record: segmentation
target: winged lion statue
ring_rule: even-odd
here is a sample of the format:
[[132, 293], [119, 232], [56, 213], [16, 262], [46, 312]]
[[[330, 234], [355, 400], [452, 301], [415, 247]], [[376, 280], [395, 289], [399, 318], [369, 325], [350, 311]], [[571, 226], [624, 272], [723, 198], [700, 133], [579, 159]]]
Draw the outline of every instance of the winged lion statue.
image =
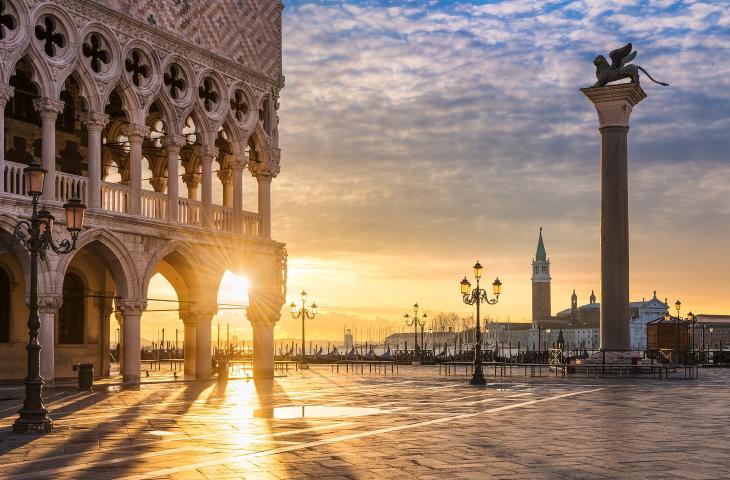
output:
[[645, 69], [638, 65], [629, 63], [636, 57], [637, 52], [633, 50], [632, 43], [629, 43], [620, 48], [612, 50], [609, 54], [611, 61], [610, 66], [604, 55], [598, 55], [593, 62], [596, 67], [596, 73], [597, 81], [590, 87], [592, 88], [605, 86], [609, 83], [628, 78], [630, 78], [632, 83], [640, 84], [639, 71], [643, 72], [651, 81], [663, 86], [669, 86], [669, 84], [655, 80]]

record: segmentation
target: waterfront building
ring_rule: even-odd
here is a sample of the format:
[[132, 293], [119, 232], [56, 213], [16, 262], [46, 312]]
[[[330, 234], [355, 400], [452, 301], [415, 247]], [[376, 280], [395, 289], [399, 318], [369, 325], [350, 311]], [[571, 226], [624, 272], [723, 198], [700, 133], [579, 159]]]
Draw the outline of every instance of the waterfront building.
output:
[[[185, 373], [206, 379], [211, 371], [211, 320], [217, 311], [217, 289], [225, 270], [244, 273], [251, 282], [247, 315], [253, 326], [256, 375], [273, 376], [273, 329], [285, 300], [286, 252], [284, 245], [271, 239], [270, 187], [279, 172], [278, 121], [279, 92], [284, 83], [281, 66], [281, 2], [265, 0], [198, 2], [194, 8], [180, 1], [7, 0], [1, 3], [0, 68], [1, 139], [0, 152], [0, 241], [8, 246], [16, 222], [29, 216], [30, 204], [22, 178], [23, 168], [36, 159], [47, 171], [42, 203], [58, 219], [53, 231], [57, 239], [65, 235], [62, 204], [75, 194], [87, 205], [86, 224], [74, 253], [62, 256], [51, 253], [40, 263], [41, 371], [45, 380], [71, 376], [73, 363], [93, 363], [96, 375], [109, 375], [110, 330], [118, 322], [121, 332], [121, 368], [125, 382], [138, 383], [140, 376], [140, 318], [147, 308], [147, 291], [151, 276], [160, 273], [174, 286], [179, 302], [179, 319], [184, 332]], [[26, 374], [28, 255], [17, 247], [0, 253], [0, 378], [22, 378]], [[256, 212], [243, 211], [244, 194], [256, 197]], [[255, 188], [243, 192], [244, 174], [255, 177]]]

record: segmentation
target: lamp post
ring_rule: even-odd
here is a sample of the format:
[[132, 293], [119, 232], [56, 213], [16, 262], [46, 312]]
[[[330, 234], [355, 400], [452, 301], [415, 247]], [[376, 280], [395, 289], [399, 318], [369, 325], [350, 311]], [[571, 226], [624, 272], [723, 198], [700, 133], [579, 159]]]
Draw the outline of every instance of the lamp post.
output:
[[317, 304], [313, 302], [309, 310], [306, 305], [307, 292], [303, 290], [301, 293], [301, 298], [302, 306], [298, 309], [296, 304], [293, 301], [290, 305], [292, 318], [297, 319], [301, 317], [302, 321], [302, 327], [301, 366], [302, 370], [308, 368], [305, 357], [305, 319], [313, 320], [317, 314]]
[[417, 362], [415, 355], [417, 351], [421, 357], [422, 355], [421, 350], [419, 350], [418, 341], [418, 329], [420, 325], [422, 332], [422, 337], [421, 339], [423, 344], [423, 327], [425, 326], [428, 317], [426, 313], [422, 313], [419, 318], [419, 306], [416, 302], [413, 306], [413, 318], [408, 313], [404, 314], [404, 320], [407, 326], [414, 326], [414, 358], [413, 363]]
[[489, 299], [486, 291], [479, 286], [483, 268], [481, 264], [477, 261], [473, 267], [476, 286], [473, 290], [471, 284], [465, 276], [460, 283], [460, 290], [465, 304], [470, 305], [476, 304], [476, 338], [474, 350], [473, 373], [469, 383], [472, 385], [482, 385], [486, 384], [482, 368], [481, 347], [480, 308], [481, 303], [492, 305], [496, 304], [501, 291], [502, 282], [496, 278], [492, 285], [495, 298]]
[[38, 258], [45, 259], [48, 248], [60, 255], [69, 253], [75, 248], [78, 236], [83, 226], [85, 206], [75, 195], [64, 206], [66, 213], [67, 228], [71, 235], [71, 240], [64, 239], [57, 246], [51, 237], [55, 218], [43, 207], [38, 211], [38, 201], [43, 192], [43, 187], [46, 171], [35, 161], [23, 170], [28, 194], [32, 196], [32, 214], [30, 220], [20, 220], [15, 226], [12, 243], [23, 247], [30, 255], [29, 327], [29, 342], [27, 346], [27, 375], [25, 379], [25, 399], [18, 418], [13, 425], [13, 431], [17, 433], [46, 432], [52, 430], [53, 424], [42, 401], [42, 389], [44, 381], [40, 374], [40, 352], [42, 347], [38, 339], [40, 327], [38, 296]]

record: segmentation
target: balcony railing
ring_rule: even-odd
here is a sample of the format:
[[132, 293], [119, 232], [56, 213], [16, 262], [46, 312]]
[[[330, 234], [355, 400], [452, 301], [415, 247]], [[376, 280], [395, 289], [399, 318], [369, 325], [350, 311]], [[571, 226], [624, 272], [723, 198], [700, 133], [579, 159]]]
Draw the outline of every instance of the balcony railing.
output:
[[128, 213], [128, 205], [129, 191], [128, 186], [121, 184], [105, 182], [102, 182], [101, 189], [101, 203], [102, 209], [119, 213]]
[[199, 226], [201, 223], [201, 203], [195, 200], [184, 198], [179, 198], [178, 207], [178, 219], [179, 223]]
[[87, 196], [87, 177], [80, 176], [61, 172], [56, 172], [55, 183], [55, 200], [64, 203], [66, 202], [76, 194], [84, 203], [88, 203]]
[[141, 215], [148, 218], [163, 220], [167, 219], [167, 197], [164, 193], [145, 190], [141, 190]]
[[[83, 201], [88, 204], [89, 197], [87, 177], [60, 172], [56, 172], [54, 183], [54, 199], [61, 203], [67, 202], [74, 194], [78, 194]], [[128, 214], [130, 202], [130, 190], [128, 185], [101, 181], [101, 209], [120, 214]], [[140, 207], [140, 216], [164, 223], [169, 222], [167, 212], [167, 194], [159, 192], [141, 190]], [[23, 171], [26, 165], [5, 161], [0, 182], [0, 187], [4, 187], [5, 194], [22, 197], [26, 197]], [[201, 226], [202, 205], [200, 201], [184, 198], [178, 198], [178, 223], [197, 227]], [[214, 204], [212, 210], [212, 225], [215, 230], [232, 232], [234, 228], [234, 209]], [[242, 220], [243, 234], [253, 236], [259, 236], [261, 229], [261, 219], [258, 214], [244, 211]]]
[[4, 190], [6, 193], [14, 195], [25, 196], [25, 188], [24, 173], [23, 171], [26, 166], [24, 165], [6, 161], [4, 164], [3, 174]]

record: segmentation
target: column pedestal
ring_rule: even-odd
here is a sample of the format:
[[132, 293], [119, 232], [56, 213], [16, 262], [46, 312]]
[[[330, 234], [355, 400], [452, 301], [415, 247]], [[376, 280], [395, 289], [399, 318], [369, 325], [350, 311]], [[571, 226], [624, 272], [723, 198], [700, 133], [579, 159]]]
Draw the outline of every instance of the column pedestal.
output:
[[600, 332], [601, 350], [626, 350], [630, 348], [629, 267], [628, 182], [628, 158], [627, 137], [629, 126], [629, 120], [633, 107], [647, 96], [639, 85], [632, 83], [595, 88], [580, 89], [594, 105], [598, 114], [601, 137], [601, 293]]

